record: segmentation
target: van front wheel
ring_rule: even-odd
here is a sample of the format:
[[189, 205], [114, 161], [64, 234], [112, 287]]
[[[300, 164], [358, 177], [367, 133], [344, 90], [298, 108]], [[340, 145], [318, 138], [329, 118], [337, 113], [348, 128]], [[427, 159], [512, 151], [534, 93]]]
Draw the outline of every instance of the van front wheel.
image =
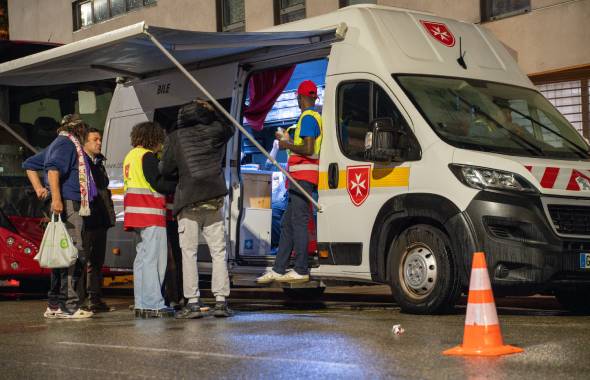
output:
[[460, 284], [457, 272], [450, 249], [451, 245], [448, 236], [438, 228], [428, 225], [421, 224], [410, 227], [403, 231], [392, 243], [388, 257], [389, 280], [393, 295], [403, 312], [418, 314], [432, 314], [445, 312], [453, 308], [460, 293]]

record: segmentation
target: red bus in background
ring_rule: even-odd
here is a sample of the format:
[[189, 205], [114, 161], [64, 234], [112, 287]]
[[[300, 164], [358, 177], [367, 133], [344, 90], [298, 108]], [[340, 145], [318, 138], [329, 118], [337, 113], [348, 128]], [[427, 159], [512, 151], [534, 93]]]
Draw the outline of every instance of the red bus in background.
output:
[[[0, 86], [0, 286], [14, 286], [47, 282], [50, 270], [40, 268], [37, 262], [33, 260], [38, 251], [47, 218], [48, 203], [38, 201], [21, 165], [25, 159], [48, 146], [56, 136], [60, 120], [66, 114], [79, 113], [88, 124], [102, 131], [115, 84], [111, 80], [76, 84], [20, 87]], [[16, 41], [0, 41], [0, 63], [53, 48], [59, 44]]]

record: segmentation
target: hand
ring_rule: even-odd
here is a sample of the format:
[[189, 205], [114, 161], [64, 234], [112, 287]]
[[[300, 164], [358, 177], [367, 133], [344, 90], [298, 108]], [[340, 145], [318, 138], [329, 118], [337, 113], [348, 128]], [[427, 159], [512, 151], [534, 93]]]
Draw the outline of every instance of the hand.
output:
[[44, 200], [48, 197], [49, 193], [47, 189], [43, 187], [41, 187], [34, 190], [39, 200]]
[[59, 215], [60, 214], [62, 213], [64, 208], [61, 199], [55, 199], [57, 200], [52, 200], [51, 207], [52, 212]]

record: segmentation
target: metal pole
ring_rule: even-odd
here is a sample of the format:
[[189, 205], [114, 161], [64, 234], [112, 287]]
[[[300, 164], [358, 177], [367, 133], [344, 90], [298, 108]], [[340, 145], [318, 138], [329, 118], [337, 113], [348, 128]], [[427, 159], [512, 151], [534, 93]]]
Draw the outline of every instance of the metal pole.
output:
[[177, 61], [175, 57], [152, 35], [146, 30], [143, 31], [151, 40], [174, 65], [200, 90], [227, 119], [231, 121], [232, 124], [266, 156], [289, 180], [291, 184], [295, 186], [311, 203], [317, 207], [318, 212], [322, 212], [322, 208], [320, 204], [314, 200], [312, 196], [308, 194], [298, 182], [284, 169], [280, 165], [248, 132], [245, 128], [232, 117], [202, 85], [187, 71], [181, 63]]
[[19, 141], [34, 153], [38, 153], [38, 150], [36, 149], [31, 145], [21, 136], [16, 132], [7, 124], [2, 120], [0, 118], [0, 126], [7, 130], [10, 134], [11, 134]]

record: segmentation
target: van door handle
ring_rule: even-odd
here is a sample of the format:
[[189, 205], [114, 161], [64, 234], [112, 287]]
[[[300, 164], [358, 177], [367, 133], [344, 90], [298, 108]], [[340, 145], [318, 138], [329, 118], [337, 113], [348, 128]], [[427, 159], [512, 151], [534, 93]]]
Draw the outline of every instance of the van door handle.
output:
[[331, 163], [329, 164], [328, 173], [328, 185], [330, 189], [335, 189], [338, 187], [339, 177], [339, 171], [338, 164], [336, 163]]

